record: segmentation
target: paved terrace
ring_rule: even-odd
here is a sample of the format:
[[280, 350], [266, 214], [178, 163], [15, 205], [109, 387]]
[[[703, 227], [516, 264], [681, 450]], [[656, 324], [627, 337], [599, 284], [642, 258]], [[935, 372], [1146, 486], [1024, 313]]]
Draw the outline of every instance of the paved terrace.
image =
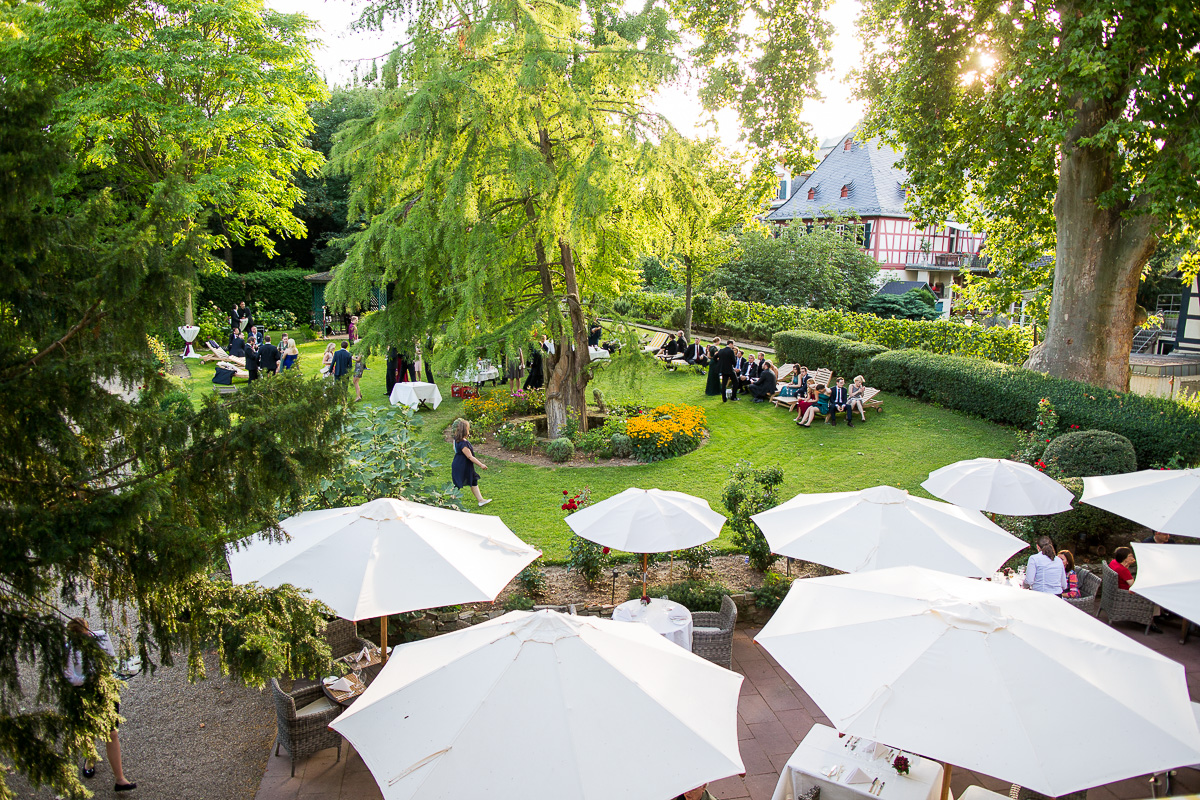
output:
[[[739, 703], [738, 735], [746, 773], [744, 777], [731, 777], [710, 785], [710, 792], [720, 800], [769, 800], [786, 761], [814, 723], [830, 723], [800, 686], [753, 640], [761, 626], [738, 625], [734, 642], [734, 670], [745, 676]], [[290, 778], [290, 762], [285, 751], [271, 757], [255, 800], [295, 800], [299, 798], [334, 800], [373, 800], [382, 796], [367, 767], [349, 744], [344, 742], [341, 762], [335, 762], [335, 751], [329, 748], [297, 764], [295, 778]], [[1118, 628], [1138, 641], [1184, 665], [1192, 701], [1200, 701], [1200, 636], [1185, 645], [1179, 644], [1178, 629], [1171, 625], [1163, 635], [1146, 635], [1136, 626], [1122, 625]], [[1150, 797], [1148, 775], [1089, 790], [1088, 800], [1131, 800]], [[1009, 784], [964, 770], [953, 770], [952, 793], [958, 797], [968, 786], [978, 785], [1007, 795]], [[1200, 794], [1200, 770], [1180, 769], [1172, 789], [1174, 794]], [[1116, 731], [1071, 731], [1071, 714], [1065, 709], [1062, 715], [1065, 736], [1093, 736], [1097, 747], [1108, 746]]]

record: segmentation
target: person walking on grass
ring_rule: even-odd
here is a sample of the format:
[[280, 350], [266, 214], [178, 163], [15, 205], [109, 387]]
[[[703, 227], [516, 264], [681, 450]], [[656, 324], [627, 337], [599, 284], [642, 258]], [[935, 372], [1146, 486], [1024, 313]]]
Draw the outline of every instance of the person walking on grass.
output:
[[[106, 754], [115, 781], [114, 792], [124, 792], [136, 789], [137, 785], [127, 780], [123, 770], [121, 750], [118, 730], [114, 727], [105, 746]], [[76, 617], [68, 623], [67, 630], [76, 637], [93, 637], [101, 649], [112, 659], [116, 660], [116, 653], [110, 638], [104, 630], [92, 631], [84, 618]], [[65, 677], [74, 686], [82, 686], [88, 677], [84, 667], [83, 653], [67, 642], [67, 664], [64, 670]], [[82, 770], [83, 776], [89, 779], [95, 777], [95, 762], [88, 760]], [[119, 713], [119, 701], [115, 710]]]
[[452, 479], [455, 486], [461, 490], [464, 486], [470, 486], [480, 508], [493, 501], [490, 499], [484, 499], [478, 487], [479, 476], [475, 468], [488, 469], [474, 454], [470, 443], [467, 438], [470, 433], [470, 425], [467, 420], [459, 418], [455, 420], [453, 430], [455, 454], [452, 464]]
[[352, 357], [348, 350], [348, 341], [342, 341], [339, 350], [335, 352], [332, 361], [332, 374], [335, 379], [340, 379], [346, 376], [350, 372], [352, 365]]

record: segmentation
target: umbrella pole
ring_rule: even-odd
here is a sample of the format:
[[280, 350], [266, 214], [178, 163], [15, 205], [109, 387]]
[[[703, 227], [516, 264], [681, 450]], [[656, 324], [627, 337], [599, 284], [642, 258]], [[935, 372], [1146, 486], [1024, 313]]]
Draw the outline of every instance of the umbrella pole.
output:
[[943, 777], [941, 791], [940, 800], [949, 800], [950, 792], [950, 785], [952, 773], [952, 765], [947, 762], [943, 764]]
[[645, 598], [647, 591], [648, 556], [647, 553], [643, 553], [643, 589], [642, 596]]
[[380, 644], [381, 648], [381, 663], [386, 664], [388, 656], [387, 632], [388, 622], [388, 615], [381, 616]]

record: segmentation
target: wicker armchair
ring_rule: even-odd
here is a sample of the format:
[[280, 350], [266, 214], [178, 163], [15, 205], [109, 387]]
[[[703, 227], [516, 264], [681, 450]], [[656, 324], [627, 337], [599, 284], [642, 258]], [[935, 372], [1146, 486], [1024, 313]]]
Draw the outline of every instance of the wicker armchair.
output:
[[[1038, 793], [1015, 784], [1012, 784], [1009, 794], [1010, 800], [1056, 800], [1054, 798]], [[1070, 793], [1059, 797], [1057, 800], [1086, 800], [1087, 794], [1087, 790]]]
[[1110, 625], [1122, 621], [1132, 621], [1145, 625], [1147, 634], [1153, 622], [1154, 612], [1154, 603], [1128, 590], [1119, 590], [1118, 585], [1118, 576], [1106, 563], [1102, 567], [1103, 578], [1100, 593], [1100, 608], [1107, 616]]
[[733, 600], [727, 595], [723, 596], [721, 610], [717, 612], [692, 612], [693, 629], [692, 640], [692, 653], [731, 670], [733, 634], [737, 616], [737, 609]]
[[339, 618], [329, 622], [325, 631], [325, 639], [331, 650], [331, 657], [335, 660], [352, 653], [359, 653], [363, 647], [375, 648], [375, 645], [367, 640], [358, 636], [356, 622]]
[[1080, 567], [1077, 571], [1077, 582], [1081, 597], [1075, 598], [1064, 598], [1066, 602], [1090, 614], [1096, 614], [1097, 610], [1095, 605], [1102, 582], [1101, 578], [1088, 570]]
[[[279, 755], [280, 745], [287, 750], [291, 758], [291, 776], [295, 777], [295, 764], [297, 760], [329, 747], [337, 747], [337, 760], [340, 761], [341, 736], [327, 726], [343, 711], [341, 707], [327, 700], [320, 685], [311, 686], [288, 693], [283, 692], [276, 679], [272, 678], [271, 684], [277, 715], [277, 735], [275, 745], [275, 756]], [[298, 708], [302, 710], [311, 703], [324, 699], [331, 707], [302, 715], [298, 715]]]

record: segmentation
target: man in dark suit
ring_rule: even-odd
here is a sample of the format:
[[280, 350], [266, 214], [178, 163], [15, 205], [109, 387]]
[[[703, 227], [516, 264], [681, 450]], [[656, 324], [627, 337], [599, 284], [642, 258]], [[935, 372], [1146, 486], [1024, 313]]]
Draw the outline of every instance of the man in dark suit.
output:
[[348, 341], [342, 341], [340, 349], [336, 351], [333, 357], [333, 367], [332, 374], [335, 379], [339, 379], [344, 377], [349, 374], [353, 361], [352, 357], [348, 350]]
[[722, 403], [727, 401], [727, 394], [731, 383], [732, 385], [732, 400], [736, 401], [739, 383], [735, 369], [735, 364], [737, 357], [734, 351], [734, 344], [731, 339], [725, 346], [718, 351], [716, 358], [720, 373], [722, 397]]
[[260, 361], [258, 345], [253, 336], [247, 342], [244, 350], [245, 366], [249, 373], [249, 381], [257, 380], [260, 376]]
[[686, 348], [684, 356], [686, 363], [693, 365], [706, 365], [708, 361], [707, 352], [703, 344], [697, 339]]
[[245, 358], [245, 341], [240, 330], [235, 330], [232, 337], [228, 351], [231, 357]]
[[738, 379], [741, 390], [744, 394], [752, 383], [753, 384], [758, 376], [758, 368], [755, 360], [751, 357], [747, 358], [743, 357], [738, 365]]
[[260, 370], [265, 374], [273, 374], [278, 372], [281, 360], [278, 348], [271, 343], [271, 337], [268, 335], [264, 337], [263, 344], [258, 348], [259, 364]]
[[838, 411], [845, 411], [846, 415], [847, 427], [853, 427], [853, 415], [848, 405], [848, 397], [844, 378], [840, 377], [836, 379], [836, 385], [828, 389], [829, 403], [829, 414], [826, 419], [826, 423], [836, 426], [837, 415]]

